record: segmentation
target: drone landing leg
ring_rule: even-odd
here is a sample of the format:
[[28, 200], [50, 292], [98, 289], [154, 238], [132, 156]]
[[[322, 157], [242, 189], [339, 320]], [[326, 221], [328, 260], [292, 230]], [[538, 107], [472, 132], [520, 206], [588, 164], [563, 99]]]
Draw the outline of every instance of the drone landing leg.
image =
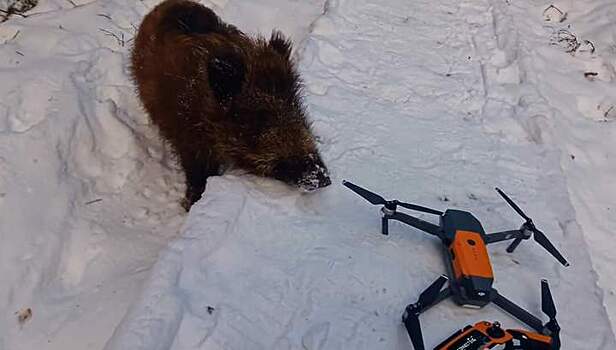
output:
[[383, 235], [387, 235], [389, 234], [388, 225], [388, 221], [389, 219], [385, 216], [383, 216], [382, 219], [382, 233]]
[[517, 305], [500, 294], [498, 292], [496, 289], [492, 289], [491, 298], [494, 303], [502, 309], [540, 333], [542, 332], [544, 327], [542, 321]]
[[520, 243], [522, 242], [523, 238], [517, 238], [507, 247], [506, 251], [509, 253], [513, 253]]

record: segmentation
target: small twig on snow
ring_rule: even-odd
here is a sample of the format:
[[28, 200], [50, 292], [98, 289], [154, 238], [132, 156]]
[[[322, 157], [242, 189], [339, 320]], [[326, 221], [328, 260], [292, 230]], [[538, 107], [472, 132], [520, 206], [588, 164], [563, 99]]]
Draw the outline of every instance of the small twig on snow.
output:
[[124, 47], [127, 42], [124, 36], [124, 34], [122, 31], [119, 35], [110, 31], [100, 28], [98, 29], [105, 34], [105, 35], [110, 36], [115, 38], [117, 42], [120, 46]]
[[109, 19], [107, 20], [112, 20], [112, 17], [110, 15], [102, 13], [100, 13], [98, 14], [96, 15], [102, 17]]

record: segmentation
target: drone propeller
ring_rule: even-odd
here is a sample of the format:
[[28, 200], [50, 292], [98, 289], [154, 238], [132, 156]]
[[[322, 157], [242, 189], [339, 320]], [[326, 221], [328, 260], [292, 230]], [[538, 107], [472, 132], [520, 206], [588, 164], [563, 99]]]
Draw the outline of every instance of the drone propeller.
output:
[[343, 180], [342, 184], [356, 193], [374, 205], [380, 205], [378, 204], [386, 205], [394, 201], [387, 201], [381, 196], [368, 190], [363, 188], [348, 181]]
[[542, 311], [549, 317], [549, 321], [545, 326], [551, 333], [550, 335], [553, 340], [552, 346], [555, 350], [560, 348], [560, 339], [559, 335], [560, 331], [560, 327], [556, 319], [556, 309], [551, 293], [547, 279], [541, 279], [541, 293]]
[[541, 282], [542, 307], [542, 311], [550, 318], [550, 321], [554, 320], [557, 314], [554, 302], [551, 293], [547, 279], [542, 279]]
[[407, 306], [405, 313], [403, 316], [403, 321], [415, 350], [425, 350], [421, 328], [419, 320], [419, 314], [426, 308], [433, 304], [437, 299], [442, 288], [448, 279], [446, 275], [441, 275], [438, 279], [431, 284], [428, 288], [421, 293], [416, 303]]
[[[496, 190], [504, 199], [525, 221], [523, 228], [525, 228], [532, 232], [534, 240], [545, 249], [559, 261], [562, 265], [566, 266], [570, 265], [566, 259], [562, 255], [554, 246], [543, 232], [536, 228], [531, 218], [526, 215], [503, 191], [498, 188], [495, 188]], [[516, 238], [512, 243], [507, 249], [508, 252], [512, 252], [517, 246], [521, 242], [522, 238]]]
[[413, 204], [401, 202], [397, 200], [386, 200], [381, 196], [377, 194], [343, 179], [343, 185], [350, 189], [365, 199], [369, 202], [374, 205], [384, 205], [387, 209], [394, 210], [396, 209], [396, 206], [400, 206], [409, 209], [428, 213], [438, 215], [444, 214], [440, 211], [433, 209]]

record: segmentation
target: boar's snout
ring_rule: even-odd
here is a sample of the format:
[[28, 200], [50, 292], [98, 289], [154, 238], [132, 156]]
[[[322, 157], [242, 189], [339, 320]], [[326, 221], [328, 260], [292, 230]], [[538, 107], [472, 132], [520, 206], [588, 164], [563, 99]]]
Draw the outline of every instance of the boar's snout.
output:
[[331, 181], [328, 170], [318, 155], [310, 154], [309, 156], [300, 158], [290, 158], [281, 161], [275, 166], [273, 176], [277, 179], [297, 187], [303, 191], [310, 192], [330, 185]]

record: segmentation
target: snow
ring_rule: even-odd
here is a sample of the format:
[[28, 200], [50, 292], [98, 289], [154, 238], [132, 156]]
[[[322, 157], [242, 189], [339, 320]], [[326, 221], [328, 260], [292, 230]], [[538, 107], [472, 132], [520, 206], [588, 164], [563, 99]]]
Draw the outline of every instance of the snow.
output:
[[[611, 272], [616, 261], [613, 252], [616, 248], [616, 243], [613, 238], [616, 231], [616, 220], [613, 214], [615, 205], [616, 183], [613, 179], [616, 169], [616, 113], [616, 91], [614, 87], [616, 56], [616, 28], [610, 15], [616, 13], [616, 3], [609, 1], [559, 1], [554, 4], [569, 16], [565, 22], [544, 27], [537, 21], [530, 21], [533, 8], [525, 8], [512, 5], [512, 12], [522, 37], [528, 38], [523, 43], [522, 49], [524, 60], [520, 61], [529, 74], [525, 76], [547, 108], [543, 133], [549, 135], [546, 141], [561, 150], [561, 166], [566, 179], [570, 200], [575, 210], [575, 218], [580, 226], [589, 247], [594, 269], [599, 277], [598, 282], [604, 291], [604, 301], [613, 325], [616, 320], [616, 276]], [[564, 54], [544, 46], [541, 40], [553, 32], [565, 29], [577, 36], [580, 46], [573, 54]], [[595, 52], [591, 54], [588, 47], [594, 47]], [[595, 74], [588, 80], [587, 73]]]
[[[549, 278], [559, 313], [564, 349], [608, 349], [616, 346], [611, 324], [616, 316], [613, 242], [616, 151], [615, 27], [612, 20], [616, 5], [611, 0], [559, 1], [442, 0], [436, 1], [260, 0], [256, 1], [214, 0], [207, 2], [226, 20], [250, 32], [267, 33], [276, 26], [293, 37], [306, 89], [308, 106], [334, 185], [312, 194], [301, 193], [277, 182], [234, 173], [209, 180], [205, 195], [186, 216], [178, 204], [183, 192], [182, 176], [140, 106], [127, 72], [130, 41], [142, 17], [157, 1], [126, 2], [117, 0], [79, 1], [43, 0], [23, 18], [15, 16], [0, 25], [0, 334], [0, 349], [407, 349], [411, 347], [399, 319], [406, 304], [413, 302], [424, 288], [445, 271], [437, 240], [400, 224], [391, 224], [390, 236], [381, 236], [378, 210], [339, 184], [345, 178], [387, 196], [440, 209], [457, 208], [472, 211], [490, 232], [518, 227], [522, 221], [492, 189], [498, 185], [522, 206], [573, 265], [565, 269], [533, 241], [524, 242], [513, 255], [505, 252], [506, 243], [489, 246], [499, 291], [540, 317], [539, 278]], [[448, 300], [421, 317], [427, 345], [435, 345], [460, 326], [480, 320], [500, 320], [507, 328], [521, 325], [491, 305], [479, 311], [460, 308]], [[555, 43], [559, 30], [565, 30], [578, 40], [573, 52]], [[14, 312], [31, 307], [32, 317], [21, 324]]]
[[[178, 173], [168, 167], [167, 155], [140, 109], [126, 72], [127, 48], [98, 28], [128, 35], [132, 30], [127, 22], [139, 20], [146, 8], [110, 2], [95, 3], [75, 8], [69, 3], [45, 2], [31, 12], [48, 11], [25, 19], [13, 18], [0, 26], [4, 44], [0, 53], [2, 76], [0, 110], [0, 191], [3, 195], [0, 213], [0, 261], [2, 280], [0, 291], [0, 349], [101, 348], [133, 299], [159, 251], [175, 235], [183, 219], [177, 200], [180, 196]], [[32, 308], [33, 318], [21, 326], [15, 322], [14, 312], [25, 307]], [[111, 15], [114, 21], [96, 14]]]

